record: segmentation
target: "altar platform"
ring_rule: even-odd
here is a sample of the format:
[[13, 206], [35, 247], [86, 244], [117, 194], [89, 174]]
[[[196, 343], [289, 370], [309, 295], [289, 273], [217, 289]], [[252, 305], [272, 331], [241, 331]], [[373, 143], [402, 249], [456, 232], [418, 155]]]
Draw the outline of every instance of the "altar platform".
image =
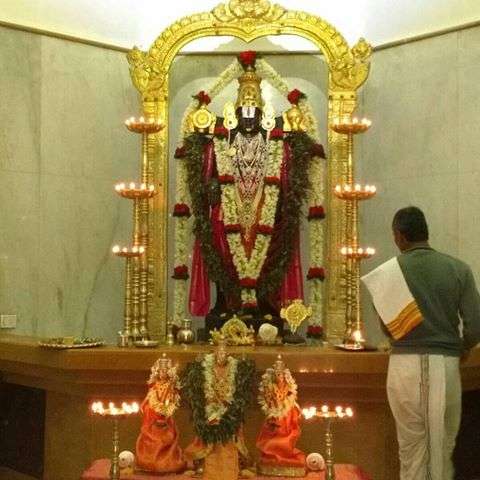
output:
[[[95, 461], [82, 475], [81, 480], [109, 480], [110, 459], [100, 459]], [[335, 472], [336, 480], [373, 480], [362, 469], [356, 466], [339, 464], [335, 466]], [[192, 480], [193, 477], [184, 475], [162, 475], [135, 474], [131, 475], [121, 475], [121, 479], [130, 480]], [[305, 478], [307, 480], [325, 480], [325, 472], [309, 472]], [[272, 477], [256, 476], [249, 480], [272, 480]], [[277, 480], [292, 480], [291, 477], [273, 477]]]
[[[110, 346], [81, 350], [48, 351], [37, 346], [37, 339], [3, 335], [0, 339], [0, 371], [4, 382], [31, 387], [45, 391], [44, 480], [78, 480], [86, 468], [97, 458], [109, 458], [111, 451], [111, 423], [107, 420], [95, 418], [89, 414], [89, 406], [94, 400], [141, 401], [146, 393], [146, 383], [152, 363], [165, 351], [181, 368], [199, 355], [211, 350], [211, 346], [161, 347], [156, 349], [120, 348]], [[388, 354], [384, 352], [345, 352], [329, 347], [241, 347], [228, 349], [234, 354], [247, 356], [255, 361], [259, 372], [271, 366], [280, 352], [299, 384], [299, 402], [302, 407], [323, 404], [351, 406], [355, 413], [353, 419], [338, 423], [334, 428], [334, 450], [336, 463], [359, 465], [374, 480], [394, 479], [398, 474], [397, 448], [394, 424], [388, 407], [385, 388]], [[315, 420], [302, 423], [303, 434], [298, 446], [308, 453], [315, 451], [324, 452], [322, 422]], [[480, 390], [480, 349], [476, 348], [462, 367], [463, 390]], [[120, 449], [134, 450], [140, 427], [140, 415], [120, 422]], [[255, 439], [263, 417], [259, 407], [254, 402], [247, 415], [244, 433], [251, 452], [255, 456]], [[182, 445], [187, 445], [193, 436], [189, 410], [182, 406], [176, 415]]]

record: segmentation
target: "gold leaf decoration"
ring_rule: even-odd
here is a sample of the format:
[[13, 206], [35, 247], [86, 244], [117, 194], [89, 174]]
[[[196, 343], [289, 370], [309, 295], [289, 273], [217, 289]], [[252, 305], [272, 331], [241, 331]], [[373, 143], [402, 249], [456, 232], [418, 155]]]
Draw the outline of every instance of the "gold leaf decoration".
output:
[[261, 20], [265, 22], [273, 22], [279, 20], [285, 13], [285, 9], [284, 9], [278, 5], [273, 5], [267, 0], [232, 0], [227, 4], [221, 4], [213, 10], [213, 15], [222, 22], [230, 22], [244, 20]]
[[334, 86], [339, 89], [352, 90], [357, 90], [365, 81], [368, 76], [370, 67], [370, 57], [372, 53], [372, 47], [362, 37], [353, 48], [331, 64], [331, 76]]

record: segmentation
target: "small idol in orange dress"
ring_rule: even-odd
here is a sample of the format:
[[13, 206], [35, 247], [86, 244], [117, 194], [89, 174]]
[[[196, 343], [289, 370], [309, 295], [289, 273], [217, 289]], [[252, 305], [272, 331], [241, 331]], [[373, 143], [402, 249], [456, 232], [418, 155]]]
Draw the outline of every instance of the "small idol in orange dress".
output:
[[141, 470], [158, 473], [175, 473], [183, 471], [186, 466], [178, 440], [178, 433], [172, 416], [180, 404], [180, 386], [176, 368], [171, 366], [171, 362], [164, 354], [161, 359], [157, 360], [152, 368], [150, 378], [148, 382], [149, 390], [142, 404], [143, 421], [140, 434], [136, 444], [136, 467]]
[[258, 399], [266, 418], [258, 435], [256, 444], [261, 453], [258, 469], [260, 474], [267, 475], [298, 477], [302, 477], [306, 475], [305, 462], [305, 454], [295, 447], [301, 433], [299, 424], [300, 412], [297, 402], [297, 385], [290, 372], [285, 366], [280, 355], [273, 367], [266, 370], [261, 380]]
[[[194, 440], [185, 450], [185, 455], [188, 460], [192, 461], [198, 474], [202, 473], [202, 480], [237, 480], [241, 474], [247, 474], [249, 457], [242, 431], [242, 423], [246, 404], [238, 399], [249, 391], [253, 385], [254, 365], [250, 360], [238, 360], [227, 354], [225, 339], [221, 338], [215, 352], [204, 356], [203, 360], [194, 362], [188, 366], [184, 390], [193, 412], [193, 418], [201, 418], [202, 425], [196, 424], [196, 436]], [[230, 412], [230, 421], [233, 425], [231, 430], [224, 429], [225, 421], [224, 415], [228, 415], [230, 411], [235, 413], [234, 421]], [[245, 392], [237, 390], [237, 384], [241, 376]], [[202, 386], [201, 399], [196, 396], [199, 381]], [[243, 406], [232, 410], [231, 406], [239, 401]], [[198, 411], [199, 403], [205, 404], [201, 415]]]

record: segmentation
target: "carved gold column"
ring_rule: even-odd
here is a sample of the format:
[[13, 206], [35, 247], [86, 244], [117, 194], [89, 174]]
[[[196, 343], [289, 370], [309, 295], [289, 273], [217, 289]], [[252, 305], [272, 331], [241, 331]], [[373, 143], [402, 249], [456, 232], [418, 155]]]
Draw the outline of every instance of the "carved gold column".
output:
[[[148, 182], [154, 184], [157, 192], [155, 196], [149, 203], [148, 229], [149, 233], [148, 240], [148, 270], [149, 274], [147, 288], [149, 313], [155, 320], [149, 327], [152, 334], [162, 340], [166, 338], [167, 321], [168, 279], [168, 239], [167, 235], [168, 225], [168, 167], [169, 163], [168, 154], [168, 128], [162, 129], [154, 135], [149, 135], [147, 140], [146, 171]], [[156, 97], [145, 96], [143, 102], [144, 113], [147, 117], [164, 126], [168, 125], [168, 115], [167, 92], [166, 85], [158, 91]]]
[[[348, 182], [352, 177], [352, 159], [349, 153], [348, 141], [346, 137], [329, 128], [328, 132], [329, 154], [328, 162], [327, 201], [327, 227], [328, 233], [327, 242], [328, 274], [326, 280], [326, 320], [327, 334], [330, 341], [340, 341], [344, 336], [346, 312], [352, 312], [351, 287], [352, 282], [351, 269], [346, 259], [341, 255], [340, 247], [351, 240], [351, 205], [340, 200], [333, 194], [336, 184]], [[356, 94], [352, 91], [330, 91], [329, 125], [332, 125], [335, 119], [353, 112], [356, 106]]]

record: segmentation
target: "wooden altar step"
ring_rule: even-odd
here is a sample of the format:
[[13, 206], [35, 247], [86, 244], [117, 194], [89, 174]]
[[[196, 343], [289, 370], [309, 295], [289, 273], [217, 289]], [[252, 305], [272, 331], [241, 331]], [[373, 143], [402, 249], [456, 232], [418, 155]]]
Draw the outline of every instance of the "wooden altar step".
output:
[[[82, 474], [81, 480], [109, 480], [110, 459], [100, 459], [94, 461], [90, 467]], [[348, 464], [337, 464], [335, 467], [336, 480], [373, 480], [360, 467]], [[192, 480], [192, 477], [183, 475], [162, 475], [140, 474], [127, 475], [120, 477], [127, 480]], [[309, 480], [325, 480], [325, 472], [309, 472], [305, 478]], [[251, 479], [254, 480], [293, 480], [289, 477], [270, 477], [258, 476]]]

